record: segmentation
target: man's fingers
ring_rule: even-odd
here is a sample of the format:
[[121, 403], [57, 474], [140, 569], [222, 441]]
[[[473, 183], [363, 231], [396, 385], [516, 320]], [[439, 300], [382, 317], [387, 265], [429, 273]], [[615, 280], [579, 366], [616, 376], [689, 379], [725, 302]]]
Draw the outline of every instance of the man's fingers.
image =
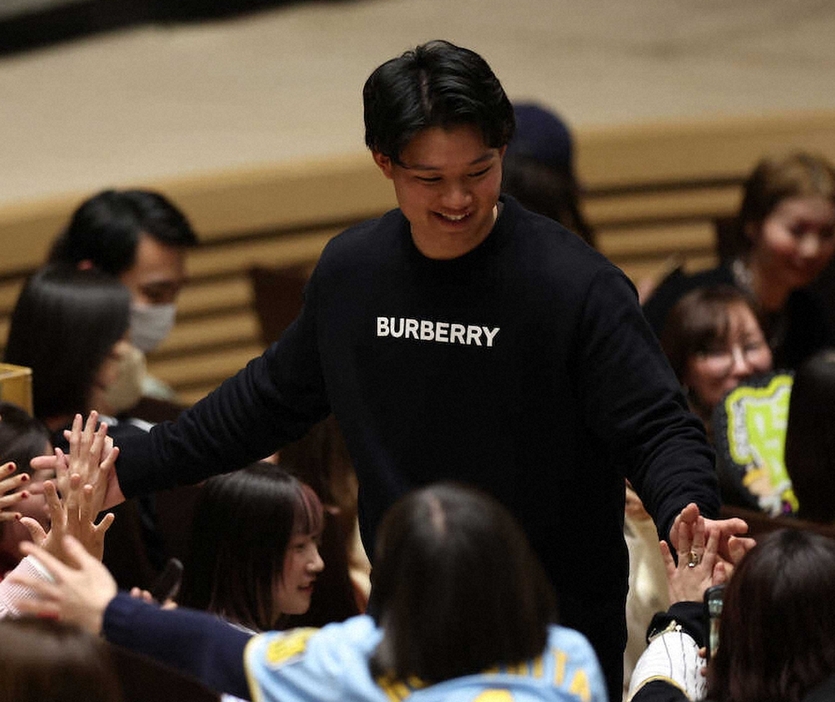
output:
[[71, 462], [77, 460], [81, 449], [81, 445], [83, 438], [83, 419], [80, 413], [75, 413], [69, 432], [65, 429], [64, 435], [67, 440], [69, 445]]
[[69, 488], [68, 481], [69, 466], [66, 455], [64, 453], [60, 448], [56, 447], [54, 451], [55, 458], [53, 466], [58, 483], [59, 491], [64, 491]]
[[694, 524], [700, 515], [699, 507], [694, 503], [690, 503], [682, 510], [681, 515], [683, 521], [690, 524]]
[[739, 537], [731, 536], [728, 541], [728, 549], [731, 562], [736, 565], [740, 562], [747, 552], [753, 548], [756, 544], [756, 541], [750, 537]]
[[94, 410], [90, 412], [84, 427], [81, 437], [81, 446], [85, 455], [81, 456], [82, 460], [86, 460], [87, 456], [91, 451], [94, 442], [98, 417], [98, 413]]
[[719, 524], [724, 534], [729, 537], [748, 533], [748, 524], [743, 519], [736, 517], [731, 518], [714, 522], [714, 524]]
[[46, 455], [36, 456], [30, 460], [30, 467], [35, 471], [55, 469], [56, 467], [56, 456], [53, 454], [48, 454]]
[[669, 546], [666, 541], [660, 541], [659, 546], [666, 573], [668, 579], [675, 573], [676, 565]]
[[679, 559], [691, 549], [693, 534], [692, 526], [688, 524], [682, 523], [678, 531], [678, 543], [674, 545], [679, 555]]
[[112, 469], [115, 465], [115, 462], [119, 455], [120, 451], [119, 447], [114, 445], [100, 466], [101, 469], [108, 471]]
[[108, 426], [105, 422], [101, 422], [94, 436], [90, 451], [90, 457], [97, 465], [100, 460], [103, 451], [108, 430]]
[[712, 530], [707, 533], [707, 542], [705, 546], [704, 553], [706, 558], [714, 559], [717, 557], [719, 550], [721, 535], [717, 530]]
[[[700, 516], [699, 507], [694, 503], [688, 503], [676, 517], [670, 531], [670, 541], [674, 548], [679, 552], [689, 550], [692, 540], [693, 526]], [[681, 543], [683, 537], [687, 539], [687, 546]]]
[[704, 553], [706, 545], [705, 522], [704, 518], [698, 517], [694, 523], [692, 532], [693, 536], [691, 543], [690, 549], [701, 556]]

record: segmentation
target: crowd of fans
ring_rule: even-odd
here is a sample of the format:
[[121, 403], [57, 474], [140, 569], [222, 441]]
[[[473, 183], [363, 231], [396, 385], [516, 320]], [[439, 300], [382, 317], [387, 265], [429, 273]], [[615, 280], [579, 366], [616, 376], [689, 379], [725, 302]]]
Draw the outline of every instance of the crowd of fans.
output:
[[[33, 412], [0, 402], [0, 650], [0, 699], [152, 699], [131, 688], [105, 640], [157, 659], [227, 699], [300, 700], [476, 697], [502, 689], [508, 698], [598, 701], [624, 696], [636, 700], [792, 701], [830, 699], [835, 663], [835, 541], [802, 527], [808, 522], [835, 526], [835, 333], [812, 286], [835, 254], [835, 167], [807, 152], [765, 158], [751, 171], [736, 220], [737, 252], [707, 272], [675, 271], [653, 284], [641, 310], [633, 285], [595, 250], [595, 233], [584, 217], [570, 131], [558, 116], [538, 104], [511, 104], [481, 56], [445, 42], [431, 42], [379, 66], [365, 85], [366, 142], [397, 195], [400, 209], [334, 239], [310, 281], [302, 315], [266, 353], [192, 409], [179, 406], [171, 390], [148, 375], [143, 358], [171, 332], [194, 233], [184, 213], [159, 192], [106, 190], [83, 202], [21, 293], [12, 315], [3, 361], [33, 369]], [[722, 518], [715, 456], [744, 442], [753, 449], [734, 489], [754, 496], [779, 485], [783, 529], [753, 544], [741, 519]], [[161, 574], [169, 558], [183, 559], [183, 581], [160, 587], [109, 566], [107, 544]], [[182, 552], [169, 544], [157, 491], [197, 483], [194, 501], [181, 507]], [[706, 662], [705, 590], [725, 585], [718, 646]], [[756, 436], [739, 417], [742, 387], [780, 419]], [[128, 498], [136, 518], [136, 533], [110, 531], [114, 507]], [[148, 398], [166, 403], [172, 421], [157, 424], [143, 409]], [[775, 374], [787, 375], [790, 395], [766, 390]], [[739, 493], [722, 484], [721, 504], [733, 508]], [[357, 341], [373, 313], [376, 339]]]

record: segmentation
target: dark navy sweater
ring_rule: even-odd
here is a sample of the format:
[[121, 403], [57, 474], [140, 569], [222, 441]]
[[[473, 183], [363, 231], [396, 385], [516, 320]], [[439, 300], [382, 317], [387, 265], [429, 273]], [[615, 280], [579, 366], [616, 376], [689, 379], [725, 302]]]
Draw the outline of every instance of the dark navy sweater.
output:
[[489, 237], [474, 250], [454, 260], [431, 260], [421, 255], [411, 240], [408, 222], [398, 209], [345, 231], [328, 244], [307, 287], [303, 312], [285, 334], [247, 367], [181, 416], [178, 422], [156, 425], [147, 437], [124, 441], [117, 467], [121, 488], [129, 496], [230, 471], [262, 457], [301, 435], [332, 410], [338, 419], [359, 478], [361, 531], [369, 553], [384, 509], [409, 488], [445, 478], [472, 483], [497, 496], [521, 522], [557, 590], [563, 623], [590, 635], [606, 621], [621, 637], [628, 564], [623, 536], [624, 476], [629, 478], [665, 537], [676, 514], [690, 501], [697, 502], [705, 516], [715, 516], [720, 506], [712, 455], [700, 422], [688, 412], [677, 382], [641, 312], [633, 286], [618, 268], [557, 223], [524, 210], [512, 198], [503, 197], [503, 209]]

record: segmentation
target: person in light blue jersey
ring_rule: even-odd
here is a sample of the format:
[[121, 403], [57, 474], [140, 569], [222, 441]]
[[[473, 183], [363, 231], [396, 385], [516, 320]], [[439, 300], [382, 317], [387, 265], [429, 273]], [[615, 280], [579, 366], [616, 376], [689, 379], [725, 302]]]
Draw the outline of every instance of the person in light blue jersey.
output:
[[414, 700], [474, 700], [606, 702], [604, 677], [592, 647], [581, 633], [557, 625], [554, 591], [520, 527], [504, 507], [481, 491], [450, 483], [436, 483], [407, 494], [392, 506], [382, 522], [375, 556], [373, 612], [319, 629], [299, 629], [252, 636], [209, 615], [185, 609], [167, 611], [118, 591], [104, 568], [67, 543], [81, 568], [68, 568], [38, 549], [31, 549], [55, 578], [55, 584], [36, 579], [25, 582], [38, 595], [25, 608], [42, 616], [55, 616], [104, 634], [109, 641], [159, 659], [197, 677], [212, 689], [263, 702], [322, 702], [351, 699], [361, 702], [388, 702], [409, 696]]

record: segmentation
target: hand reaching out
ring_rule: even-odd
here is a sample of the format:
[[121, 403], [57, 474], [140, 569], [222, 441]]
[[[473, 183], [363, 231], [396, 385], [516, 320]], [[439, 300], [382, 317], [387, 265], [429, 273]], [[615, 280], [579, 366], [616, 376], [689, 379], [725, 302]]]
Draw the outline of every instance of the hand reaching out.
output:
[[[94, 484], [98, 476], [98, 469], [103, 460], [107, 457], [112, 449], [112, 442], [107, 445], [107, 424], [103, 422], [96, 428], [99, 414], [94, 409], [89, 415], [86, 424], [80, 414], [75, 415], [71, 428], [63, 433], [69, 444], [69, 457], [66, 462], [68, 475], [79, 474], [83, 484]], [[59, 490], [63, 489], [63, 485], [59, 483]]]
[[677, 565], [666, 541], [660, 541], [660, 548], [666, 571], [670, 603], [688, 601], [701, 602], [705, 591], [708, 587], [723, 583], [727, 580], [728, 574], [725, 563], [718, 555], [718, 549], [720, 534], [718, 530], [713, 530], [706, 539], [706, 520], [699, 516], [693, 525], [692, 534], [687, 530], [682, 530], [679, 541], [679, 557]]
[[[98, 415], [94, 410], [84, 424], [80, 414], [75, 416], [71, 430], [63, 432], [70, 445], [69, 456], [59, 448], [55, 449], [54, 454], [35, 457], [29, 462], [34, 470], [55, 470], [59, 493], [63, 493], [70, 475], [75, 472], [82, 476], [82, 483], [94, 485], [94, 502], [98, 501], [98, 492], [102, 493], [101, 507], [106, 509], [121, 503], [126, 499], [120, 488], [115, 470], [115, 462], [118, 456], [118, 451], [110, 437], [106, 435], [107, 425], [103, 423], [96, 429]], [[105, 461], [107, 464], [107, 471], [103, 473]]]
[[19, 602], [18, 607], [21, 612], [38, 616], [58, 619], [78, 625], [96, 635], [100, 632], [105, 608], [117, 592], [117, 585], [105, 566], [85, 551], [82, 545], [72, 537], [64, 537], [62, 545], [70, 562], [66, 565], [44, 549], [30, 543], [23, 544], [21, 548], [28, 555], [34, 556], [49, 573], [52, 581], [12, 573], [9, 577], [13, 581], [30, 589], [34, 597]]
[[59, 465], [56, 469], [56, 484], [51, 481], [44, 482], [44, 492], [49, 510], [52, 525], [49, 534], [45, 534], [37, 522], [28, 518], [22, 520], [35, 543], [40, 544], [58, 558], [65, 559], [63, 552], [63, 536], [70, 535], [78, 539], [91, 555], [101, 560], [103, 552], [104, 537], [114, 518], [112, 514], [105, 515], [99, 524], [95, 524], [95, 518], [102, 509], [108, 485], [108, 481], [119, 453], [118, 448], [107, 445], [107, 425], [103, 423], [96, 429], [98, 414], [92, 411], [83, 429], [81, 415], [76, 415], [71, 430], [67, 436], [70, 446], [69, 461], [62, 460], [67, 457], [60, 450], [56, 452]]
[[[54, 468], [59, 493], [65, 494], [69, 488], [69, 479], [72, 474], [79, 474], [83, 483], [89, 482], [90, 460], [94, 440], [101, 430], [106, 437], [107, 428], [106, 424], [102, 424], [98, 432], [96, 428], [98, 413], [92, 410], [85, 425], [81, 414], [75, 414], [71, 430], [64, 430], [64, 436], [70, 444], [70, 454], [68, 455], [57, 446], [54, 451], [54, 463], [50, 467]], [[36, 461], [45, 460], [46, 456], [33, 459], [33, 468]]]
[[729, 575], [733, 567], [756, 543], [753, 538], [738, 536], [748, 532], [748, 527], [745, 521], [739, 518], [716, 520], [702, 518], [698, 506], [694, 503], [689, 503], [676, 518], [670, 531], [670, 542], [681, 557], [689, 548], [683, 548], [683, 543], [691, 543], [694, 537], [694, 527], [699, 519], [703, 519], [705, 533], [708, 537], [715, 531], [718, 535], [718, 542], [717, 551], [718, 555], [724, 562]]
[[74, 475], [70, 480], [68, 489], [63, 498], [59, 497], [55, 484], [51, 481], [44, 481], [44, 493], [49, 511], [51, 523], [50, 531], [46, 534], [36, 519], [24, 517], [21, 521], [29, 531], [32, 541], [66, 563], [67, 557], [63, 549], [63, 538], [68, 535], [75, 537], [93, 557], [102, 560], [105, 534], [112, 524], [115, 518], [111, 513], [106, 514], [97, 525], [94, 521], [99, 511], [95, 503], [93, 486], [80, 484], [80, 476]]

